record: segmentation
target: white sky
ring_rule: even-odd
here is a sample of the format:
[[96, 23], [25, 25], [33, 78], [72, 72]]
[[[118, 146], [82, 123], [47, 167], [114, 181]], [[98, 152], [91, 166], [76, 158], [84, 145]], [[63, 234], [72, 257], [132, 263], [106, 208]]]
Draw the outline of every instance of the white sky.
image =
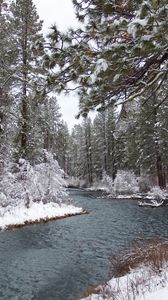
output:
[[[73, 7], [71, 0], [33, 0], [34, 4], [36, 5], [37, 11], [41, 20], [44, 20], [44, 24], [43, 29], [44, 34], [48, 33], [48, 29], [51, 25], [56, 24], [59, 30], [64, 31], [66, 31], [67, 28], [72, 27], [77, 27], [77, 20], [75, 19], [75, 15]], [[74, 94], [70, 96], [66, 96], [62, 95], [58, 97], [59, 96], [57, 96], [63, 117], [63, 119], [67, 122], [68, 126], [71, 130], [74, 124], [79, 123], [79, 121], [75, 119], [75, 116], [78, 112], [78, 100], [77, 96]]]

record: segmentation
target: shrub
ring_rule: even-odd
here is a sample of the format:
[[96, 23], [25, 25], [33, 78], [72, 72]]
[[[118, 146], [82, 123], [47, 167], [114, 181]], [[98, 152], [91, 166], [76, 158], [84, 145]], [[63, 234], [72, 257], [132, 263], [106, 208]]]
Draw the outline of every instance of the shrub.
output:
[[42, 201], [43, 203], [50, 202], [55, 202], [60, 203], [68, 198], [66, 190], [63, 186], [65, 186], [65, 182], [63, 178], [63, 172], [60, 168], [57, 161], [53, 157], [51, 153], [45, 152], [45, 162], [34, 166], [31, 166], [29, 162], [23, 159], [19, 160], [18, 164], [13, 164], [9, 165], [5, 168], [1, 177], [0, 186], [0, 205], [4, 206], [11, 205], [17, 205], [21, 203], [28, 207], [30, 206], [32, 201]]
[[141, 266], [145, 266], [149, 267], [155, 272], [160, 272], [162, 269], [166, 264], [168, 260], [168, 243], [159, 241], [160, 240], [152, 240], [145, 243], [141, 242], [136, 242], [131, 252], [126, 254], [126, 255], [113, 256], [110, 261], [111, 266], [110, 269], [110, 274], [114, 276], [115, 277], [120, 277], [125, 275], [129, 273], [130, 271], [135, 269]]
[[130, 171], [125, 171], [121, 170], [117, 172], [117, 175], [114, 181], [114, 190], [116, 194], [126, 194], [137, 193], [139, 191], [138, 182], [136, 177], [134, 173]]
[[112, 178], [105, 173], [107, 172], [103, 172], [103, 177], [101, 181], [100, 186], [101, 189], [106, 191], [111, 194], [115, 193], [114, 192], [114, 187]]
[[161, 189], [159, 188], [161, 187], [156, 186], [152, 188], [151, 189], [148, 193], [148, 197], [152, 199], [161, 200], [162, 200], [166, 199], [167, 195], [166, 191]]

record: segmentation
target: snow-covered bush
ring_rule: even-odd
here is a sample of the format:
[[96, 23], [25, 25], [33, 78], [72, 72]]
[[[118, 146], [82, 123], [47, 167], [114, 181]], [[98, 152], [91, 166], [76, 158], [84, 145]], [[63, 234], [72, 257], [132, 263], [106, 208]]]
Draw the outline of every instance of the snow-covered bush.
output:
[[66, 182], [63, 178], [64, 174], [63, 170], [61, 170], [57, 161], [53, 159], [53, 157], [51, 153], [50, 153], [45, 152], [46, 162], [35, 166], [35, 171], [38, 174], [37, 179], [38, 184], [37, 185], [39, 193], [40, 194], [43, 201], [44, 202], [55, 202], [59, 203], [66, 200], [67, 198], [67, 193], [65, 187], [67, 185]]
[[165, 190], [160, 189], [160, 187], [156, 186], [154, 187], [152, 187], [150, 191], [148, 193], [147, 197], [151, 199], [162, 200], [166, 199], [166, 198], [168, 195]]
[[114, 190], [116, 194], [130, 194], [139, 192], [139, 188], [137, 179], [134, 173], [133, 172], [120, 170], [120, 171], [117, 172], [117, 175], [114, 181]]
[[[17, 180], [16, 171], [16, 165], [11, 163], [9, 164], [4, 166], [3, 171], [1, 174], [0, 183], [0, 205], [3, 206], [12, 205], [19, 202], [20, 199], [21, 201], [23, 194], [23, 188], [19, 181]], [[15, 172], [14, 170], [15, 168]]]
[[103, 172], [102, 180], [96, 181], [93, 183], [92, 187], [89, 188], [89, 190], [99, 191], [103, 191], [107, 193], [113, 194], [113, 181], [111, 177], [106, 174], [106, 172]]
[[100, 184], [101, 189], [104, 190], [109, 193], [112, 194], [114, 193], [113, 179], [108, 175], [105, 173], [107, 172], [103, 172], [103, 176]]
[[63, 172], [60, 168], [57, 161], [53, 159], [52, 154], [45, 152], [45, 162], [34, 166], [31, 166], [25, 159], [20, 159], [18, 164], [13, 165], [5, 169], [1, 177], [0, 188], [0, 205], [4, 206], [11, 205], [17, 205], [21, 203], [28, 207], [31, 206], [31, 202], [39, 202], [41, 201], [45, 203], [50, 202], [55, 202], [60, 203], [67, 200], [68, 196], [65, 187], [66, 184], [63, 178]]

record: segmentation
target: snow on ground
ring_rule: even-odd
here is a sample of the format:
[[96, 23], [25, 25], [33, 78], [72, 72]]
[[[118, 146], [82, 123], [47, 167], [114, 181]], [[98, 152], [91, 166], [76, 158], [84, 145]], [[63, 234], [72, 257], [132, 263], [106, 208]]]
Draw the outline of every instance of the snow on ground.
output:
[[168, 267], [161, 271], [156, 273], [152, 269], [148, 267], [144, 267], [133, 271], [131, 273], [119, 278], [115, 278], [111, 279], [108, 283], [103, 286], [99, 286], [96, 290], [100, 293], [88, 296], [85, 300], [168, 300]]
[[0, 208], [0, 229], [3, 230], [8, 228], [9, 227], [22, 225], [30, 223], [37, 222], [44, 220], [55, 219], [63, 217], [75, 215], [84, 213], [84, 209], [76, 207], [72, 205], [61, 204], [61, 205], [51, 202], [44, 204], [41, 202], [39, 203], [32, 203], [30, 207], [26, 208], [23, 204], [13, 207], [9, 206], [5, 208], [3, 207]]
[[137, 299], [140, 300], [142, 299], [147, 300], [167, 300], [168, 298], [168, 285], [165, 286], [165, 287], [159, 290], [152, 293], [149, 293], [145, 295], [145, 298]]

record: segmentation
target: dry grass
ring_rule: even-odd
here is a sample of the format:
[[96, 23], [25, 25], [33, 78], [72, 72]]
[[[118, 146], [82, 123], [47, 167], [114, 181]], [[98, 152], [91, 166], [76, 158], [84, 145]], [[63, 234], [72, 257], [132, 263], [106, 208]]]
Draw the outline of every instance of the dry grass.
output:
[[98, 294], [99, 292], [98, 288], [94, 287], [95, 286], [91, 286], [86, 289], [85, 290], [79, 297], [79, 299], [88, 297], [89, 296], [92, 294]]
[[110, 262], [111, 266], [110, 271], [110, 275], [115, 277], [119, 277], [123, 276], [127, 274], [132, 270], [142, 265], [144, 266], [148, 266], [155, 272], [160, 272], [163, 267], [168, 260], [168, 244], [167, 242], [163, 242], [159, 240], [151, 240], [149, 241], [144, 243], [142, 242], [138, 242], [134, 243], [133, 247], [131, 252], [125, 255], [115, 256], [112, 257]]

